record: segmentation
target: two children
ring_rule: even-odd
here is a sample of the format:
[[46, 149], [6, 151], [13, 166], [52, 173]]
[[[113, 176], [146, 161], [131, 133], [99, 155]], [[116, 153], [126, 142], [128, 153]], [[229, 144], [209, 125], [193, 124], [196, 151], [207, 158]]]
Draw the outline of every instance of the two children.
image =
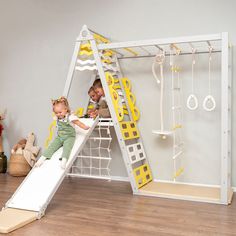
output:
[[88, 92], [88, 94], [90, 98], [87, 112], [89, 118], [91, 114], [91, 113], [98, 109], [99, 108], [98, 106], [98, 102], [100, 98], [100, 97], [95, 91], [94, 87], [92, 86], [91, 86]]
[[43, 153], [42, 155], [35, 165], [37, 167], [41, 166], [46, 159], [50, 159], [55, 152], [61, 147], [63, 146], [63, 151], [61, 161], [61, 168], [65, 170], [66, 164], [66, 163], [70, 155], [72, 148], [74, 144], [76, 135], [75, 126], [77, 125], [81, 128], [87, 130], [91, 128], [79, 121], [78, 117], [72, 114], [67, 100], [65, 97], [62, 97], [56, 100], [52, 100], [53, 111], [55, 114], [57, 118], [57, 129], [58, 129], [56, 138], [54, 140], [49, 146]]
[[88, 93], [91, 99], [95, 104], [94, 108], [93, 109], [89, 109], [88, 112], [89, 116], [93, 118], [97, 117], [98, 115], [103, 118], [110, 118], [111, 116], [105, 97], [105, 95], [100, 79], [96, 79], [93, 84], [93, 86], [89, 89]]
[[[49, 146], [43, 153], [35, 165], [37, 167], [42, 165], [46, 159], [50, 159], [55, 152], [61, 147], [63, 146], [63, 151], [61, 159], [61, 168], [64, 169], [66, 168], [66, 164], [69, 157], [75, 141], [76, 134], [75, 127], [76, 125], [85, 130], [91, 128], [79, 121], [78, 117], [72, 114], [67, 100], [64, 96], [56, 100], [52, 100], [53, 111], [57, 118], [57, 135], [53, 142]], [[90, 97], [93, 104], [93, 108], [89, 109], [88, 113], [90, 117], [94, 118], [98, 116], [105, 118], [111, 117], [107, 103], [105, 99], [105, 95], [100, 79], [94, 80], [93, 86], [89, 89], [88, 93]]]

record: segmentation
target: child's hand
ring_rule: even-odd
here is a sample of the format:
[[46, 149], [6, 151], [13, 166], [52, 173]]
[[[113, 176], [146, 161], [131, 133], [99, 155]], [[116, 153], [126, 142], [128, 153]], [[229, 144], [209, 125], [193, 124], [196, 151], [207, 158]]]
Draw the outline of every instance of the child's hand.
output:
[[96, 109], [94, 108], [90, 109], [89, 109], [87, 113], [90, 115], [92, 113], [96, 111]]
[[96, 114], [94, 112], [90, 114], [90, 118], [95, 118], [96, 116]]
[[92, 118], [96, 118], [98, 114], [98, 110], [94, 110], [96, 111], [90, 113], [90, 117]]
[[89, 130], [87, 129], [91, 128], [78, 120], [74, 120], [71, 122], [77, 125], [81, 128], [85, 130]]

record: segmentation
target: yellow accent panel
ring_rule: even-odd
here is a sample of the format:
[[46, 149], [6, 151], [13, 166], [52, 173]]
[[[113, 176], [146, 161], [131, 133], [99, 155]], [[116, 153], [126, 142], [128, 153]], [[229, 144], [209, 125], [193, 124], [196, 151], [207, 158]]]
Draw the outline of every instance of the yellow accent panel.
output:
[[[97, 43], [110, 43], [111, 41], [101, 35], [94, 33], [93, 36]], [[135, 56], [138, 56], [138, 53], [133, 50], [129, 48], [125, 48], [123, 49], [129, 52]], [[113, 51], [112, 51], [113, 53], [112, 54], [115, 52]]]
[[129, 114], [126, 106], [124, 104], [123, 106], [123, 110], [124, 114], [128, 115]]
[[94, 104], [90, 104], [88, 107], [88, 110], [94, 109]]
[[152, 176], [149, 165], [147, 164], [145, 164], [139, 167], [134, 169], [133, 172], [138, 189], [139, 188], [140, 188], [149, 182], [152, 181]]
[[182, 166], [180, 169], [175, 172], [177, 173], [175, 173], [173, 178], [175, 179], [175, 178], [179, 176], [184, 172], [184, 168]]
[[138, 53], [133, 50], [129, 48], [124, 48], [125, 50], [129, 52], [135, 56], [138, 56]]
[[120, 89], [121, 89], [121, 86], [119, 85], [114, 85], [113, 87], [115, 90]]
[[91, 44], [89, 43], [85, 43], [87, 44], [83, 44], [80, 46], [80, 50], [92, 51], [91, 50]]
[[172, 66], [171, 69], [173, 72], [180, 72], [181, 68], [180, 70], [180, 67], [176, 66]]
[[88, 55], [89, 56], [93, 54], [93, 50], [92, 52], [90, 43], [84, 43], [86, 44], [82, 44], [80, 47], [79, 55]]
[[137, 128], [136, 122], [128, 121], [123, 121], [125, 122], [120, 122], [120, 126], [124, 140], [134, 139], [135, 138], [139, 138], [140, 136], [139, 132]]
[[104, 57], [105, 56], [111, 57], [114, 53], [113, 51], [109, 50], [105, 50], [103, 53]]
[[113, 87], [115, 90], [120, 89], [121, 89], [121, 87], [119, 79], [115, 78], [112, 79], [114, 79], [114, 83]]
[[116, 114], [118, 121], [122, 121], [124, 117], [123, 107], [119, 105], [121, 104], [119, 95], [118, 94], [114, 88], [114, 79], [110, 73], [108, 72], [105, 73], [105, 74], [109, 89], [113, 104], [115, 112], [116, 112]]
[[53, 120], [50, 125], [49, 128], [49, 135], [45, 142], [45, 148], [47, 148], [49, 144], [53, 137], [54, 132], [56, 125], [56, 120]]
[[110, 41], [106, 38], [98, 34], [94, 33], [93, 36], [97, 43], [98, 42], [99, 43], [100, 42], [105, 43], [109, 43]]
[[112, 64], [112, 61], [108, 59], [102, 59], [102, 62], [108, 64]]
[[75, 115], [79, 117], [83, 116], [84, 108], [77, 108], [77, 109], [74, 113]]
[[134, 121], [135, 121], [139, 120], [140, 116], [140, 112], [136, 106], [135, 107], [136, 100], [135, 96], [131, 91], [131, 83], [129, 79], [127, 78], [122, 78], [122, 81], [126, 95], [132, 116]]
[[80, 49], [79, 55], [88, 55], [89, 56], [93, 54], [93, 51], [81, 50]]
[[174, 126], [173, 129], [174, 130], [179, 129], [177, 128], [182, 128], [182, 125], [178, 124]]

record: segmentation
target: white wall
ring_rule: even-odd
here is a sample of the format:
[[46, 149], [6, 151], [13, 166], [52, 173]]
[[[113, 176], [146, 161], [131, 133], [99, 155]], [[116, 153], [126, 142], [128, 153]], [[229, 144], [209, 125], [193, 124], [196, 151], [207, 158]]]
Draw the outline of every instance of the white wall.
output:
[[[51, 120], [51, 112], [50, 99], [61, 95], [65, 81], [76, 38], [83, 24], [87, 24], [90, 28], [107, 36], [114, 41], [123, 41], [215, 33], [228, 31], [233, 45], [236, 41], [236, 33], [234, 27], [236, 2], [232, 0], [201, 0], [197, 1], [191, 0], [166, 1], [154, 0], [117, 0], [89, 0], [85, 1], [75, 0], [36, 0], [0, 0], [0, 27], [1, 31], [0, 48], [0, 96], [1, 100], [0, 110], [6, 107], [8, 111], [7, 118], [5, 122], [4, 143], [5, 150], [8, 155], [11, 146], [21, 137], [32, 131], [36, 132], [38, 145], [42, 146], [47, 135], [47, 128]], [[219, 184], [219, 159], [220, 155], [219, 142], [219, 116], [220, 112], [219, 99], [219, 59], [216, 55], [212, 73], [214, 87], [213, 91], [217, 101], [217, 110], [212, 113], [207, 113], [200, 109], [194, 114], [185, 109], [184, 116], [185, 125], [186, 155], [185, 181], [213, 184]], [[165, 179], [171, 177], [170, 158], [171, 152], [170, 139], [165, 144], [151, 134], [151, 130], [158, 127], [159, 122], [158, 113], [159, 90], [156, 85], [151, 73], [151, 67], [152, 59], [133, 61], [122, 61], [122, 67], [125, 74], [132, 80], [133, 88], [137, 98], [137, 104], [141, 111], [142, 116], [139, 125], [149, 159], [153, 167], [155, 178]], [[196, 66], [198, 82], [197, 94], [202, 101], [207, 91], [205, 81], [207, 77], [207, 56], [200, 56]], [[113, 153], [112, 175], [126, 176], [126, 172], [115, 142], [113, 144], [116, 149]], [[190, 87], [190, 58], [186, 57], [182, 60], [183, 70], [182, 75], [185, 89], [184, 97], [185, 101]], [[73, 91], [80, 94], [82, 101], [78, 101], [78, 105], [83, 104], [82, 100], [85, 95], [82, 91], [86, 82], [81, 82], [80, 89]], [[236, 160], [233, 147], [233, 183], [236, 186]], [[233, 146], [235, 138], [235, 129], [233, 124]], [[83, 79], [89, 78], [88, 74], [84, 74]], [[233, 102], [233, 112], [236, 106]], [[167, 105], [166, 116], [169, 110]]]

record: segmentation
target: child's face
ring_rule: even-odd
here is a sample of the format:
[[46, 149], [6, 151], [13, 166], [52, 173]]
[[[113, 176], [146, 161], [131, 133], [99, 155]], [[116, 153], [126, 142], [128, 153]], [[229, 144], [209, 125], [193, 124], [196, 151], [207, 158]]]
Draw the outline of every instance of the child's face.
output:
[[105, 96], [103, 88], [98, 87], [98, 88], [95, 89], [95, 91], [99, 97], [100, 99], [101, 96]]
[[65, 118], [65, 117], [68, 112], [68, 111], [65, 105], [61, 103], [59, 103], [53, 106], [53, 110], [55, 114], [57, 117], [58, 118], [60, 119]]
[[95, 102], [98, 102], [100, 97], [95, 91], [91, 91], [89, 94], [90, 98]]

